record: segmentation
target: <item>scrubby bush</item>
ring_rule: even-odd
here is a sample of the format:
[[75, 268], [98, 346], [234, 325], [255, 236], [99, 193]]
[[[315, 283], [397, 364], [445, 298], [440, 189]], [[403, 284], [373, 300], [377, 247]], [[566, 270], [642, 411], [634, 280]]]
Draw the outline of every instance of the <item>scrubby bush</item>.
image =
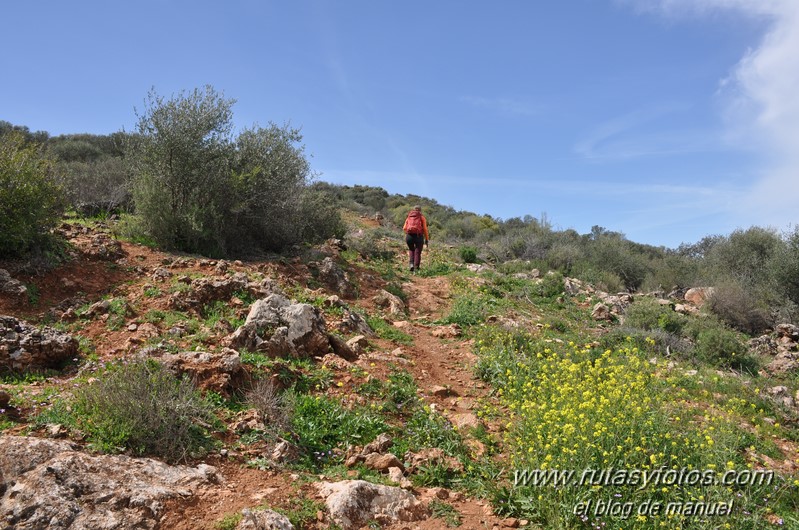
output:
[[695, 346], [695, 353], [698, 359], [718, 367], [742, 370], [753, 374], [757, 374], [758, 364], [756, 359], [749, 354], [746, 346], [733, 331], [722, 329], [708, 329], [698, 333]]
[[330, 201], [307, 188], [312, 176], [298, 129], [271, 124], [267, 127], [253, 127], [233, 136], [232, 109], [235, 100], [225, 98], [210, 86], [166, 100], [151, 91], [137, 126], [138, 134], [127, 139], [126, 158], [132, 173], [135, 207], [145, 230], [158, 244], [166, 248], [217, 256], [279, 250], [310, 238], [321, 239], [343, 233], [341, 222]]
[[532, 289], [532, 293], [536, 296], [544, 298], [552, 298], [560, 295], [564, 293], [565, 288], [563, 275], [557, 272], [550, 271], [541, 278], [541, 280], [533, 284]]
[[631, 291], [638, 289], [642, 284], [648, 272], [647, 261], [641, 254], [634, 252], [629, 243], [620, 237], [606, 236], [600, 236], [589, 248], [589, 256], [592, 266], [604, 271], [612, 273], [622, 279], [625, 288]]
[[284, 431], [288, 429], [291, 413], [282, 395], [278, 390], [272, 379], [262, 379], [254, 382], [251, 388], [246, 392], [245, 397], [247, 403], [256, 410], [261, 420], [267, 428], [269, 432], [276, 436], [280, 436]]
[[755, 295], [740, 284], [729, 282], [715, 287], [707, 302], [709, 309], [722, 320], [734, 328], [749, 334], [758, 334], [769, 328], [772, 324], [767, 308], [762, 306], [763, 300]]
[[779, 236], [774, 230], [757, 227], [752, 227], [746, 230], [736, 230], [726, 237], [719, 239], [706, 253], [704, 266], [706, 270], [706, 275], [716, 282], [731, 279], [742, 285], [747, 286], [767, 285], [769, 281], [767, 264], [782, 244]]
[[694, 342], [693, 356], [698, 360], [720, 368], [731, 368], [752, 373], [757, 373], [757, 360], [749, 353], [748, 349], [738, 333], [730, 329], [722, 322], [712, 317], [690, 319], [684, 329], [684, 334]]
[[467, 245], [459, 248], [459, 254], [462, 261], [466, 263], [477, 263], [477, 249], [472, 246]]
[[685, 316], [675, 312], [670, 306], [663, 306], [656, 300], [652, 298], [644, 298], [637, 301], [628, 307], [625, 313], [624, 323], [628, 327], [646, 330], [654, 330], [658, 329], [667, 332], [679, 335], [686, 323], [687, 319]]
[[63, 184], [70, 206], [83, 215], [94, 216], [104, 212], [113, 212], [128, 204], [130, 200], [130, 186], [123, 159], [118, 157], [108, 157], [98, 161], [84, 162], [79, 161], [65, 162], [58, 165], [59, 179]]
[[573, 268], [585, 255], [577, 243], [556, 243], [550, 250], [546, 259], [551, 269], [561, 270], [564, 274], [571, 274]]
[[184, 460], [193, 452], [208, 447], [211, 442], [207, 433], [207, 426], [215, 420], [211, 405], [204, 400], [188, 379], [178, 379], [158, 363], [148, 360], [113, 366], [103, 373], [92, 383], [77, 389], [73, 410], [79, 426], [98, 449], [105, 451], [129, 450], [137, 454], [158, 456], [172, 462]]
[[0, 136], [0, 256], [19, 256], [43, 245], [49, 238], [50, 230], [57, 225], [63, 210], [63, 191], [52, 178], [52, 161], [42, 155], [38, 146], [26, 143], [23, 135], [18, 132], [11, 132]]

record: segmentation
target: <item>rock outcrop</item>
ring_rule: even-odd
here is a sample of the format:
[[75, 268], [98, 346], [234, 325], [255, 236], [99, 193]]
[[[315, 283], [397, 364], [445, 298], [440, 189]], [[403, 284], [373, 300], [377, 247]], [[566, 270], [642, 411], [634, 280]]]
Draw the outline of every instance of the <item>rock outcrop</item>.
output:
[[334, 483], [323, 482], [316, 485], [334, 522], [344, 530], [352, 530], [357, 529], [373, 520], [382, 525], [387, 525], [399, 522], [409, 522], [421, 520], [429, 516], [428, 508], [411, 493], [400, 488], [374, 484], [361, 480], [348, 480]]
[[385, 290], [381, 290], [373, 297], [375, 305], [386, 310], [391, 315], [404, 315], [406, 312], [406, 307], [403, 301], [397, 296]]
[[78, 341], [70, 335], [48, 327], [37, 327], [13, 317], [0, 315], [0, 369], [8, 369], [18, 371], [35, 369], [58, 368], [65, 362], [76, 356], [78, 351]]
[[707, 300], [713, 293], [713, 287], [696, 287], [687, 290], [684, 295], [684, 300], [698, 307], [702, 307]]
[[286, 516], [270, 510], [254, 510], [246, 509], [242, 511], [242, 518], [235, 530], [294, 530], [294, 527]]
[[245, 323], [228, 338], [229, 346], [236, 349], [245, 348], [251, 351], [260, 351], [274, 357], [299, 357], [322, 356], [331, 348], [324, 319], [320, 312], [310, 304], [292, 303], [286, 298], [278, 294], [273, 294], [255, 302], [251, 307]]
[[309, 263], [309, 267], [315, 271], [318, 279], [337, 294], [346, 299], [354, 298], [357, 292], [349, 277], [345, 271], [341, 269], [331, 257], [326, 257], [320, 262]]
[[7, 270], [3, 269], [0, 269], [0, 295], [10, 298], [16, 302], [27, 300], [27, 287], [17, 280], [11, 277]]
[[232, 277], [224, 279], [204, 277], [190, 280], [189, 287], [186, 291], [174, 293], [170, 298], [169, 303], [170, 307], [180, 310], [197, 310], [213, 302], [223, 300], [230, 300], [236, 292], [253, 292], [257, 286], [250, 284], [245, 273], [236, 273]]
[[756, 354], [773, 356], [773, 360], [765, 367], [765, 371], [774, 375], [780, 375], [799, 371], [799, 327], [789, 324], [781, 324], [776, 326], [774, 332], [748, 340], [748, 348]]
[[186, 375], [201, 389], [214, 391], [226, 396], [230, 395], [237, 390], [245, 387], [250, 381], [249, 375], [243, 366], [238, 352], [228, 348], [223, 349], [220, 353], [213, 353], [198, 351], [187, 351], [175, 353], [170, 353], [157, 348], [146, 348], [139, 351], [139, 356], [154, 358], [160, 361], [171, 372], [178, 377]]
[[94, 530], [129, 528], [152, 529], [156, 527], [164, 509], [164, 501], [172, 498], [189, 497], [199, 486], [221, 480], [215, 468], [205, 465], [195, 467], [171, 466], [155, 460], [108, 455], [90, 456], [77, 450], [70, 442], [0, 435], [0, 518], [7, 526], [18, 530], [49, 529]]

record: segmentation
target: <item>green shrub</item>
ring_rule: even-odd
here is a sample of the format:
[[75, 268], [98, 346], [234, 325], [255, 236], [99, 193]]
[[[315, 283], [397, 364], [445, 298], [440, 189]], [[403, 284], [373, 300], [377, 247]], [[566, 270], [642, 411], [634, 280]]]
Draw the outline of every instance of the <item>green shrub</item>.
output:
[[61, 162], [58, 166], [61, 180], [71, 207], [84, 216], [94, 216], [115, 211], [128, 204], [130, 200], [130, 189], [128, 177], [122, 157], [105, 157], [98, 160]]
[[44, 245], [49, 238], [49, 231], [57, 225], [63, 211], [63, 192], [51, 177], [52, 169], [52, 162], [41, 155], [38, 147], [26, 144], [22, 134], [13, 132], [0, 136], [0, 255], [9, 256], [19, 256]]
[[656, 300], [652, 298], [643, 298], [630, 305], [626, 310], [624, 322], [627, 327], [645, 330], [653, 330], [657, 329], [676, 334], [680, 334], [687, 321], [686, 317], [672, 310], [671, 307], [662, 305]]
[[621, 279], [626, 289], [633, 291], [640, 287], [648, 272], [648, 266], [646, 258], [635, 251], [633, 245], [628, 241], [616, 237], [600, 236], [592, 245], [589, 254], [593, 266], [601, 270], [615, 274]]
[[178, 379], [167, 371], [162, 365], [148, 360], [113, 366], [98, 376], [96, 381], [77, 390], [73, 409], [78, 425], [87, 435], [90, 442], [100, 450], [108, 452], [127, 449], [137, 454], [158, 456], [172, 462], [184, 460], [193, 452], [209, 447], [211, 443], [206, 426], [215, 421], [211, 405], [203, 399], [188, 379]]
[[721, 368], [731, 368], [744, 371], [753, 374], [757, 373], [758, 365], [757, 360], [749, 354], [746, 345], [740, 340], [735, 332], [720, 328], [708, 329], [699, 332], [696, 337], [695, 352], [696, 357], [700, 360]]
[[468, 263], [477, 263], [477, 249], [473, 246], [467, 246], [469, 245], [460, 247], [459, 252], [460, 257], [463, 262]]
[[562, 295], [565, 291], [564, 279], [563, 275], [557, 272], [551, 271], [543, 276], [539, 282], [533, 284], [532, 291], [535, 296], [543, 298], [553, 298]]

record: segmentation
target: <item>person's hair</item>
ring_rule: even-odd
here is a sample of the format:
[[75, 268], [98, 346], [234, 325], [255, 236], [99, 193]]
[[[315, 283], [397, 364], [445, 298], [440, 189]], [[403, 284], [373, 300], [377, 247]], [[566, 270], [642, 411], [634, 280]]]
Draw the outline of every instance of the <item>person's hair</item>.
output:
[[412, 208], [415, 210], [421, 211], [421, 207], [420, 205], [416, 205]]

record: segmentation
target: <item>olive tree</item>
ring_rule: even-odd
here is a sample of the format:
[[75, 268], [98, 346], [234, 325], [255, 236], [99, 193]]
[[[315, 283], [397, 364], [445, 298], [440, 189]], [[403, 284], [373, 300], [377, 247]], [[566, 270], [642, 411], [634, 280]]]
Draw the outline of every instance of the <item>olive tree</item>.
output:
[[234, 101], [224, 98], [210, 87], [166, 99], [151, 91], [148, 95], [143, 113], [138, 115], [137, 134], [130, 139], [126, 155], [133, 177], [133, 195], [137, 213], [146, 232], [160, 245], [166, 248], [216, 255], [224, 254], [224, 216], [231, 202], [232, 108]]
[[233, 136], [232, 108], [234, 100], [225, 98], [210, 87], [165, 99], [151, 90], [138, 122], [137, 134], [131, 136], [126, 154], [133, 180], [133, 195], [136, 211], [146, 232], [162, 247], [217, 256], [256, 253], [261, 250], [277, 250], [306, 239], [326, 237], [339, 231], [340, 219], [329, 207], [319, 208], [319, 197], [307, 190], [312, 174], [301, 143], [302, 137], [299, 130], [286, 126], [253, 127]]
[[245, 130], [237, 137], [233, 169], [238, 199], [233, 208], [235, 220], [231, 227], [237, 231], [227, 239], [237, 245], [254, 245], [260, 248], [276, 249], [296, 241], [302, 231], [302, 220], [296, 217], [301, 206], [302, 192], [311, 177], [310, 165], [304, 155], [304, 149], [300, 144], [302, 137], [299, 131], [286, 126], [281, 127], [271, 124], [266, 128], [258, 127]]

